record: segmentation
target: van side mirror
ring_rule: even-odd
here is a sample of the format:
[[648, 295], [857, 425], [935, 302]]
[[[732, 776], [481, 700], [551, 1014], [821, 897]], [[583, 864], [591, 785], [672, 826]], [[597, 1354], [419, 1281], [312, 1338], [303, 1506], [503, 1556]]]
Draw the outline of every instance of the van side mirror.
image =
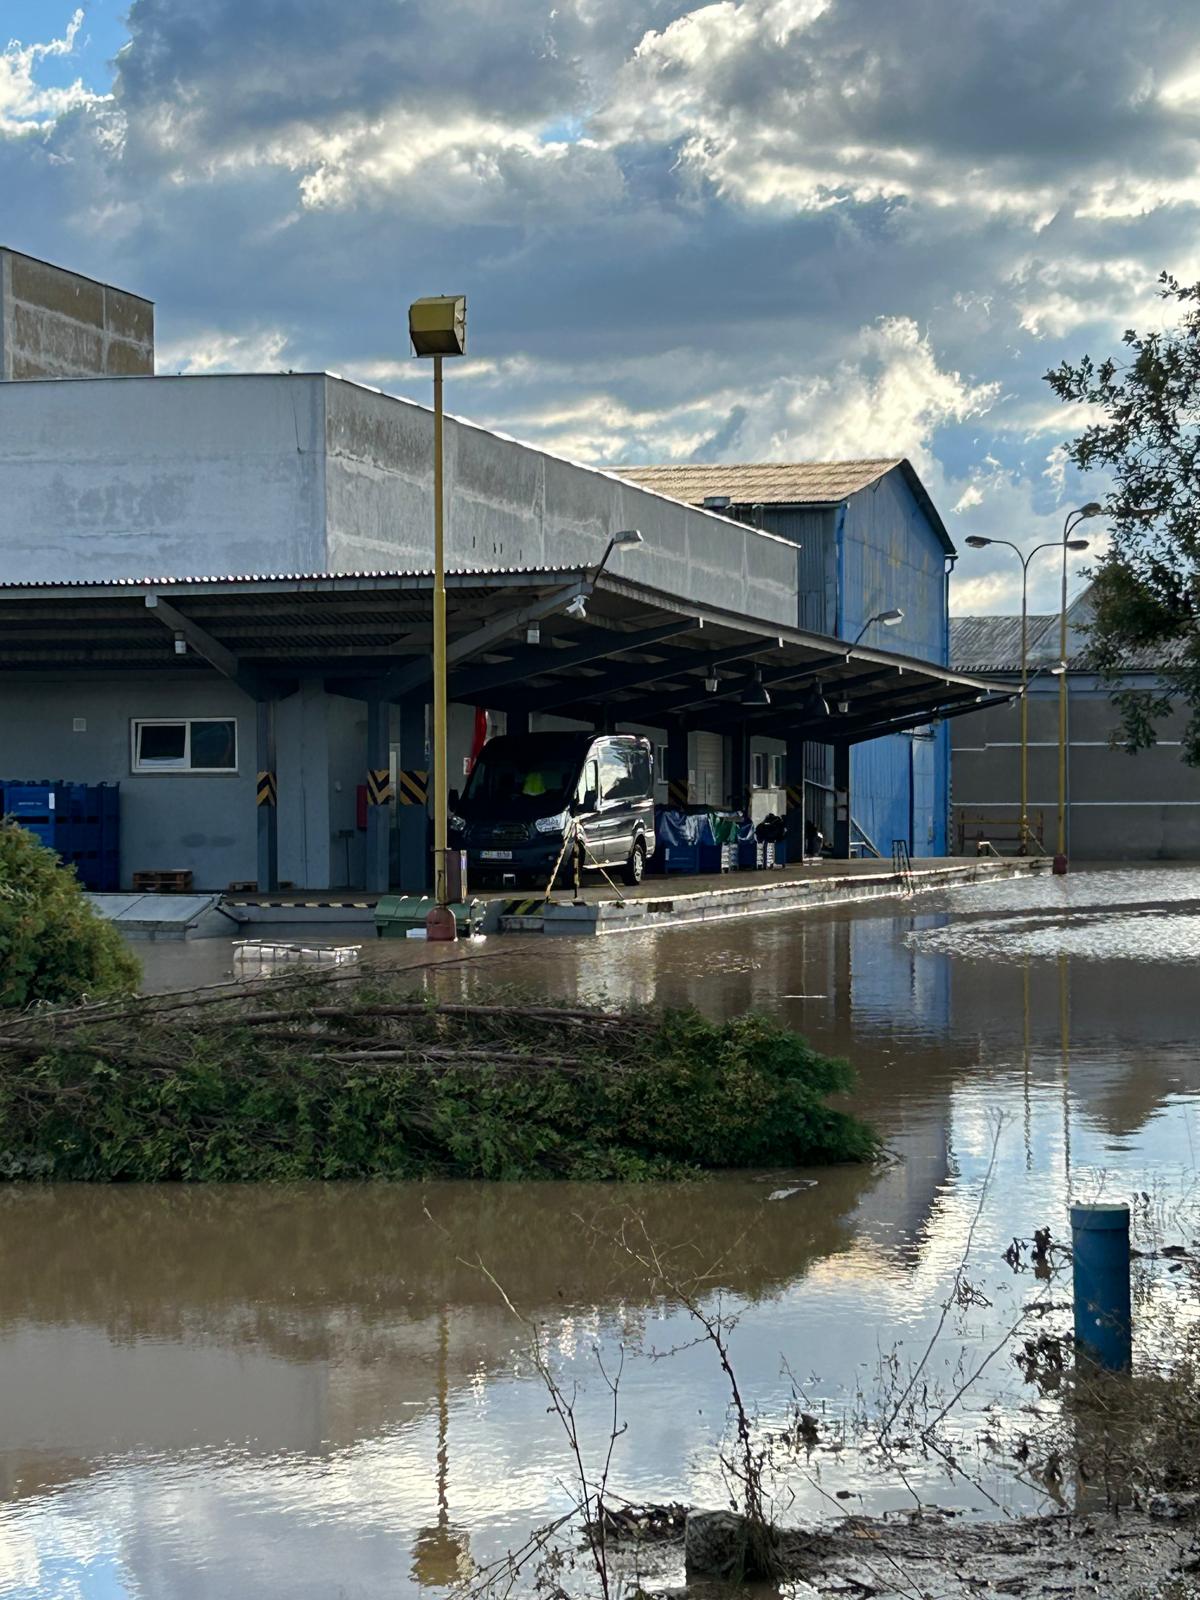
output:
[[578, 809], [582, 812], [587, 813], [593, 812], [597, 809], [598, 799], [596, 790], [587, 790], [584, 795]]

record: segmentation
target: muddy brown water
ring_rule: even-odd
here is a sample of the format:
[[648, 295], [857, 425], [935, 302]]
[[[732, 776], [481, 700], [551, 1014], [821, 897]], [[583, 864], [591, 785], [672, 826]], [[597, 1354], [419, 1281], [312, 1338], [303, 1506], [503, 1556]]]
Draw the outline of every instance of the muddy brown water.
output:
[[[785, 1422], [796, 1391], [818, 1420], [822, 1444], [775, 1484], [791, 1520], [933, 1502], [995, 1517], [1040, 1506], [1044, 1497], [980, 1443], [1033, 1400], [1006, 1353], [992, 1360], [947, 1421], [962, 1446], [958, 1473], [936, 1458], [908, 1463], [905, 1485], [859, 1446], [855, 1420], [893, 1398], [925, 1351], [970, 1239], [968, 1303], [953, 1307], [920, 1381], [936, 1405], [976, 1368], [1036, 1285], [1002, 1261], [1005, 1245], [1045, 1224], [1065, 1235], [1068, 1199], [1138, 1195], [1138, 1227], [1175, 1240], [1192, 1202], [1200, 1095], [1200, 870], [1149, 866], [995, 883], [824, 914], [786, 914], [609, 941], [512, 943], [414, 975], [448, 993], [508, 980], [571, 995], [693, 1003], [716, 1015], [763, 1007], [857, 1065], [856, 1106], [882, 1130], [898, 1159], [886, 1168], [739, 1175], [675, 1187], [615, 1188], [557, 1184], [159, 1188], [0, 1187], [0, 1595], [90, 1600], [404, 1595], [445, 1586], [468, 1559], [488, 1560], [568, 1504], [569, 1457], [528, 1354], [527, 1336], [477, 1262], [539, 1327], [546, 1357], [573, 1391], [584, 1449], [601, 1452], [612, 1402], [596, 1363], [623, 1364], [614, 1488], [631, 1498], [723, 1504], [718, 1447], [727, 1430], [727, 1389], [683, 1309], [611, 1240], [635, 1212], [658, 1248], [709, 1269], [704, 1304], [737, 1319], [730, 1340], [741, 1387], [764, 1433]], [[1182, 1275], [1140, 1286], [1138, 1340], [1152, 1344], [1161, 1309], [1190, 1292]], [[141, 947], [152, 987], [187, 981], [180, 948]], [[205, 944], [197, 977], [216, 977], [229, 952]], [[413, 950], [389, 945], [373, 956], [412, 962]]]

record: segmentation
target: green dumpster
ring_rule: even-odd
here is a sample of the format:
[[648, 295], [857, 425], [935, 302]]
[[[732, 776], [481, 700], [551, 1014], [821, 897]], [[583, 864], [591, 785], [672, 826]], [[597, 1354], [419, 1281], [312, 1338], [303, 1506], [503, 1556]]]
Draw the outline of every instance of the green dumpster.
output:
[[[383, 938], [406, 938], [410, 932], [423, 935], [427, 916], [436, 904], [431, 896], [399, 895], [385, 895], [380, 898], [375, 909], [375, 921], [377, 936]], [[468, 938], [481, 932], [484, 910], [483, 902], [473, 899], [467, 902], [455, 902], [449, 908], [455, 916], [459, 938]]]

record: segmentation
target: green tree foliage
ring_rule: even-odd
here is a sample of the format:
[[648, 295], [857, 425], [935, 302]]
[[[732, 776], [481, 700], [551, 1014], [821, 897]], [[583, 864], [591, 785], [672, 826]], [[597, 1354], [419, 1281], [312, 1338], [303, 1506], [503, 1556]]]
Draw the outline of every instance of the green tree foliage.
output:
[[[1166, 272], [1160, 278], [1162, 298], [1183, 308], [1179, 322], [1165, 329], [1141, 334], [1129, 329], [1123, 336], [1124, 352], [1096, 363], [1087, 355], [1076, 365], [1065, 363], [1045, 376], [1061, 400], [1092, 407], [1099, 415], [1067, 448], [1069, 458], [1083, 471], [1105, 470], [1113, 483], [1105, 506], [1111, 520], [1112, 542], [1094, 570], [1094, 617], [1089, 634], [1090, 658], [1111, 686], [1122, 713], [1127, 748], [1134, 750], [1153, 744], [1156, 726], [1178, 700], [1190, 710], [1182, 741], [1184, 760], [1200, 765], [1200, 285], [1182, 286]], [[1147, 693], [1119, 687], [1132, 661], [1162, 669], [1163, 693]]]
[[713, 1024], [692, 1011], [611, 1015], [571, 1011], [533, 1000], [438, 1007], [422, 994], [401, 994], [383, 977], [366, 977], [335, 990], [294, 984], [264, 1010], [261, 995], [191, 1008], [143, 1001], [78, 1018], [59, 1013], [0, 1033], [0, 1167], [8, 1176], [103, 1181], [408, 1178], [441, 1175], [497, 1179], [678, 1177], [702, 1169], [796, 1165], [868, 1158], [877, 1146], [870, 1129], [827, 1099], [850, 1089], [850, 1068], [757, 1014]]
[[72, 871], [62, 866], [57, 856], [11, 820], [0, 821], [0, 1009], [23, 1008], [39, 1003], [72, 1003], [85, 998], [132, 992], [141, 972], [113, 926], [95, 914]]

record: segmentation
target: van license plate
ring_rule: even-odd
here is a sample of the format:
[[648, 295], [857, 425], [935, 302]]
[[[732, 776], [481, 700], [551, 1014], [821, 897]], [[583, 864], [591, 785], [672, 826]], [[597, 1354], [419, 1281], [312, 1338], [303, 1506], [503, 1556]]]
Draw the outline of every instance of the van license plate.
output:
[[513, 859], [513, 854], [511, 850], [482, 850], [480, 853], [481, 859], [485, 860], [502, 861], [509, 861]]

